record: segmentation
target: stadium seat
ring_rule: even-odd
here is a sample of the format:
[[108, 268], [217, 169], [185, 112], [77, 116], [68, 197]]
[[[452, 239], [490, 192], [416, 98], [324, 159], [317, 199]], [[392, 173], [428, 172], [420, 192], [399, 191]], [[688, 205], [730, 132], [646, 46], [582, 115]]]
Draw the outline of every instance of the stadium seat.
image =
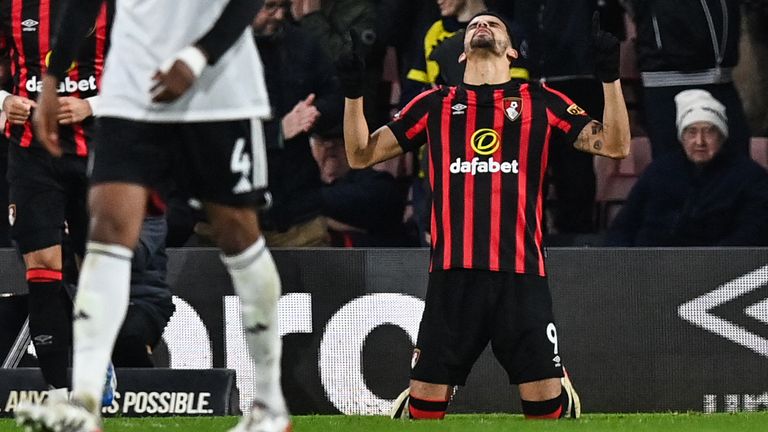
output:
[[752, 137], [750, 141], [750, 153], [753, 160], [754, 160], [768, 170], [768, 137]]
[[615, 160], [603, 157], [595, 157], [594, 164], [597, 184], [595, 196], [598, 228], [603, 229], [607, 227], [626, 199], [631, 189], [639, 177], [651, 161], [651, 148], [649, 139], [645, 137], [633, 137], [630, 146], [630, 153], [627, 158], [620, 160]]

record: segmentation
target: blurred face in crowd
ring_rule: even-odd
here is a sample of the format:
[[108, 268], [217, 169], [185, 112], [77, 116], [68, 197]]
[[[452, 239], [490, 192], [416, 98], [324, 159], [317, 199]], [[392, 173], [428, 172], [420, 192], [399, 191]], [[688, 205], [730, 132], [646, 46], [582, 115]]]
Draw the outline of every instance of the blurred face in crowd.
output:
[[254, 19], [253, 23], [253, 27], [256, 34], [262, 36], [270, 36], [280, 31], [287, 17], [291, 4], [290, 0], [266, 0], [263, 6]]
[[460, 61], [464, 60], [475, 52], [489, 52], [497, 56], [502, 56], [506, 55], [510, 62], [517, 57], [517, 52], [513, 49], [504, 23], [497, 17], [490, 15], [481, 15], [476, 17], [468, 24], [465, 35], [464, 44], [464, 54], [460, 57]]
[[347, 174], [351, 170], [347, 160], [343, 138], [324, 138], [317, 135], [312, 135], [310, 139], [311, 150], [320, 170], [321, 180], [325, 183], [331, 183]]
[[682, 144], [688, 159], [697, 165], [704, 165], [710, 162], [719, 152], [725, 140], [725, 138], [720, 130], [713, 124], [709, 122], [701, 121], [692, 124], [685, 128], [682, 134]]
[[466, 0], [437, 0], [437, 3], [440, 10], [441, 16], [446, 17], [459, 15], [459, 13], [466, 4]]

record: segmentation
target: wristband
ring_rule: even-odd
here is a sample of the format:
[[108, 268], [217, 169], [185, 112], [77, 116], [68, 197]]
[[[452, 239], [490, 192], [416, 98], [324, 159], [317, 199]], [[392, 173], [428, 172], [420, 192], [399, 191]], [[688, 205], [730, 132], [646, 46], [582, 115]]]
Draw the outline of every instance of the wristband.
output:
[[197, 78], [202, 74], [203, 70], [207, 64], [207, 59], [201, 50], [193, 46], [188, 46], [180, 51], [173, 57], [168, 60], [162, 65], [161, 70], [166, 73], [178, 59], [183, 62], [190, 68], [196, 78]]
[[97, 95], [95, 96], [89, 97], [85, 99], [89, 104], [92, 112], [92, 116], [94, 116], [94, 117], [98, 115], [98, 111], [100, 107], [100, 97], [101, 96]]

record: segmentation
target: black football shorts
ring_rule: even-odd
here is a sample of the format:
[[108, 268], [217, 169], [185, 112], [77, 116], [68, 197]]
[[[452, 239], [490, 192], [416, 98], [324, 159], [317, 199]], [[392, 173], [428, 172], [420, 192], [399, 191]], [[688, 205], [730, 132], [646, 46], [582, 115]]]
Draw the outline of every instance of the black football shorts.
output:
[[511, 384], [518, 384], [563, 376], [549, 290], [546, 278], [534, 275], [478, 270], [453, 269], [445, 271], [435, 271], [430, 274], [426, 300], [413, 359], [411, 379], [437, 384], [464, 385], [474, 363], [490, 341], [495, 356], [507, 373]]
[[94, 184], [109, 182], [122, 182], [138, 184], [151, 188], [163, 195], [173, 188], [180, 188], [199, 200], [226, 205], [243, 207], [263, 203], [267, 179], [266, 159], [261, 121], [254, 119], [248, 119], [218, 122], [178, 123], [153, 123], [106, 117], [97, 120], [96, 145], [90, 181]]
[[88, 219], [86, 207], [87, 181], [86, 174], [87, 158], [65, 153], [61, 158], [54, 158], [41, 148], [24, 148], [11, 144], [9, 148], [9, 157], [7, 177], [9, 184], [9, 203], [8, 214], [12, 236], [22, 254], [61, 244], [66, 225], [74, 252], [82, 256], [84, 248]]

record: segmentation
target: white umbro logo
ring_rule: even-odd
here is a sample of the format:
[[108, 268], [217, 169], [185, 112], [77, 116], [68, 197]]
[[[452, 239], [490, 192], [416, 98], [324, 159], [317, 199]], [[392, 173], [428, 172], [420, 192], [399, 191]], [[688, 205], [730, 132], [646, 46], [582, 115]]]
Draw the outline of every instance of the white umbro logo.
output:
[[452, 115], [459, 115], [464, 114], [467, 107], [466, 105], [459, 103], [457, 103], [451, 107], [453, 111]]
[[39, 24], [39, 22], [35, 20], [31, 19], [27, 19], [27, 20], [22, 21], [21, 25], [23, 26], [23, 31], [36, 31]]

